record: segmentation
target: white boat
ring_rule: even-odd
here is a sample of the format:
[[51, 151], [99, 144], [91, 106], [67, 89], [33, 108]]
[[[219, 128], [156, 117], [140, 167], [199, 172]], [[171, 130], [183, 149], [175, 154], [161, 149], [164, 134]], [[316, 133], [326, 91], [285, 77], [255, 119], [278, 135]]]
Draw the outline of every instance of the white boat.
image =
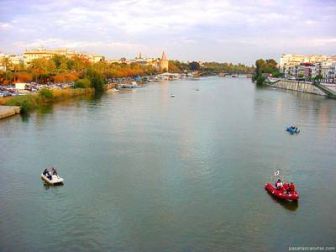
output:
[[45, 169], [41, 175], [41, 179], [47, 183], [47, 184], [54, 185], [62, 185], [64, 183], [64, 179], [60, 177], [57, 173], [56, 169], [52, 167], [50, 168]]

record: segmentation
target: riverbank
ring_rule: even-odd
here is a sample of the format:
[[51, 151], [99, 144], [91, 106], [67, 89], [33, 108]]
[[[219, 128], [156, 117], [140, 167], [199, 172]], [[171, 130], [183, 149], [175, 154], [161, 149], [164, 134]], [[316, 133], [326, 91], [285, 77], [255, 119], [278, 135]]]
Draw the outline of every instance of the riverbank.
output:
[[93, 88], [78, 89], [74, 89], [68, 88], [70, 89], [41, 89], [39, 92], [26, 95], [15, 96], [9, 97], [4, 97], [0, 98], [0, 105], [4, 105], [1, 113], [0, 118], [1, 119], [20, 113], [26, 113], [35, 109], [49, 104], [54, 103], [75, 97], [91, 95], [95, 93]]
[[20, 107], [18, 106], [1, 106], [0, 104], [0, 119], [3, 119], [20, 113]]
[[[265, 81], [266, 85], [276, 88], [290, 90], [300, 92], [313, 94], [318, 95], [327, 96], [325, 95], [327, 94], [317, 87], [311, 82], [305, 81], [292, 80], [282, 79], [273, 79]], [[336, 85], [334, 84], [322, 84], [321, 82], [321, 85], [329, 89], [334, 92], [336, 92]]]

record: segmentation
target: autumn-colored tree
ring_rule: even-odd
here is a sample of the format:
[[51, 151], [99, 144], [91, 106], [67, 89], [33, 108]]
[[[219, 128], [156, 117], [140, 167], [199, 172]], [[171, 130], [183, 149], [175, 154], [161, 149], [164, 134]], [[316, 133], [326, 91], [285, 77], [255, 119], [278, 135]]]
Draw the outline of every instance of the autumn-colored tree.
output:
[[68, 70], [68, 58], [66, 56], [62, 55], [55, 55], [52, 57], [52, 61], [54, 62], [57, 72], [64, 72]]
[[78, 55], [76, 55], [72, 57], [70, 63], [67, 64], [69, 69], [70, 69], [69, 66], [71, 67], [71, 70], [73, 70], [79, 73], [81, 72], [82, 73], [88, 68], [92, 65], [91, 64], [88, 58], [84, 56]]
[[54, 61], [51, 60], [46, 58], [40, 58], [32, 60], [32, 61], [29, 68], [34, 77], [36, 81], [40, 79], [43, 83], [44, 82], [48, 81], [50, 76], [54, 73], [55, 73], [56, 67]]
[[65, 74], [56, 74], [56, 75], [52, 77], [54, 83], [64, 83], [65, 81]]
[[18, 72], [20, 73], [16, 73], [15, 76], [15, 81], [18, 82], [31, 82], [33, 78], [32, 74], [27, 72]]
[[53, 82], [57, 83], [61, 83], [70, 82], [74, 81], [78, 79], [78, 74], [74, 73], [59, 73], [52, 77]]

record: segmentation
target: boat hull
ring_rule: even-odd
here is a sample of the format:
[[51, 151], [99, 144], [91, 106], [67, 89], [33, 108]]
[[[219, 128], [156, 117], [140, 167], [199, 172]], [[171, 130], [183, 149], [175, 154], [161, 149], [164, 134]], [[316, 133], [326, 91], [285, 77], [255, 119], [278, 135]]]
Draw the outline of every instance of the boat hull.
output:
[[41, 174], [41, 179], [45, 182], [50, 185], [63, 185], [64, 183], [64, 179], [60, 177], [57, 175], [52, 175], [52, 179], [51, 180], [47, 177], [45, 175]]
[[281, 189], [279, 190], [275, 188], [272, 184], [268, 183], [265, 186], [265, 190], [276, 198], [289, 201], [298, 201], [299, 197], [299, 195], [296, 191], [287, 193], [285, 189]]

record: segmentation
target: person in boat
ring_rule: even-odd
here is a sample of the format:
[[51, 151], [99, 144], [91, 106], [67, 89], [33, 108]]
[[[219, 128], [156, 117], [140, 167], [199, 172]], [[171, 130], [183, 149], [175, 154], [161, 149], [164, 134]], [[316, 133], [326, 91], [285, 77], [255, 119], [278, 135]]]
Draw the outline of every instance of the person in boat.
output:
[[52, 168], [52, 175], [57, 175], [57, 172], [55, 168], [53, 166]]
[[289, 186], [289, 191], [291, 192], [295, 192], [295, 186], [292, 181]]
[[281, 180], [279, 179], [278, 179], [275, 185], [276, 189], [278, 189], [278, 190], [282, 188], [283, 186], [283, 184]]
[[45, 175], [49, 172], [48, 171], [46, 168], [43, 172], [43, 175]]
[[290, 184], [288, 183], [284, 183], [283, 186], [283, 188], [288, 195], [290, 192]]

